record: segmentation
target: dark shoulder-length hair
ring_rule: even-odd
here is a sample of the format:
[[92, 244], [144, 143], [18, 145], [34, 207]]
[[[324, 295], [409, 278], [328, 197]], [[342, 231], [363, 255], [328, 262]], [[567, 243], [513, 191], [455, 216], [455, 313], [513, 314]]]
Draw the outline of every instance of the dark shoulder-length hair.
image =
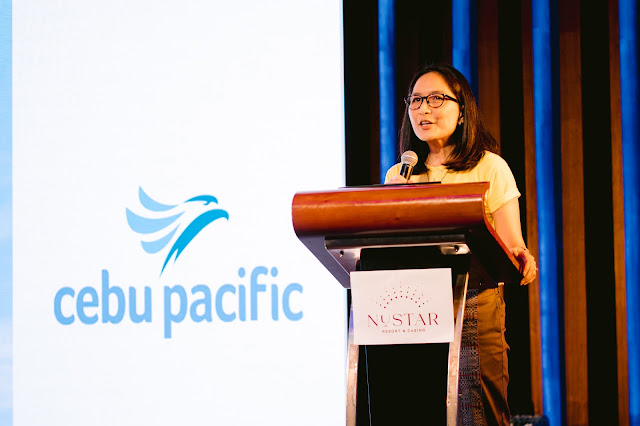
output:
[[[450, 140], [453, 144], [453, 149], [449, 158], [445, 165], [447, 169], [458, 171], [469, 170], [476, 166], [483, 156], [485, 151], [497, 152], [497, 142], [484, 125], [481, 117], [471, 88], [465, 77], [456, 69], [449, 64], [437, 63], [422, 67], [415, 74], [410, 84], [407, 96], [411, 96], [414, 87], [417, 81], [421, 76], [430, 72], [435, 72], [442, 76], [453, 93], [454, 97], [458, 100], [463, 119], [463, 124], [457, 126]], [[414, 173], [427, 173], [426, 160], [429, 153], [429, 147], [427, 143], [417, 138], [412, 128], [407, 108], [406, 106], [399, 137], [399, 144], [400, 154], [410, 149], [418, 154], [418, 162], [414, 169]]]

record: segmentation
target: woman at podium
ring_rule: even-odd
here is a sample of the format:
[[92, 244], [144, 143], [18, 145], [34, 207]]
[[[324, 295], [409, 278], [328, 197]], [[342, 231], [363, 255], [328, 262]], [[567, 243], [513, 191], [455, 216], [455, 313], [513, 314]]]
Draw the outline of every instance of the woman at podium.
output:
[[[518, 260], [523, 278], [520, 285], [527, 284], [535, 278], [537, 270], [535, 260], [527, 249], [522, 235], [518, 199], [520, 195], [514, 177], [507, 163], [497, 153], [497, 143], [483, 123], [469, 83], [459, 71], [447, 64], [434, 64], [419, 69], [412, 79], [406, 99], [406, 113], [403, 119], [399, 140], [400, 152], [412, 151], [417, 154], [418, 160], [409, 179], [400, 176], [401, 164], [394, 165], [387, 173], [385, 182], [390, 184], [431, 182], [452, 183], [490, 182], [490, 187], [486, 194], [485, 210], [488, 220], [502, 240]], [[508, 425], [510, 415], [507, 400], [508, 371], [507, 358], [508, 345], [505, 340], [505, 309], [502, 286], [473, 293], [469, 297], [477, 297], [478, 343], [482, 396], [481, 412], [486, 424]]]

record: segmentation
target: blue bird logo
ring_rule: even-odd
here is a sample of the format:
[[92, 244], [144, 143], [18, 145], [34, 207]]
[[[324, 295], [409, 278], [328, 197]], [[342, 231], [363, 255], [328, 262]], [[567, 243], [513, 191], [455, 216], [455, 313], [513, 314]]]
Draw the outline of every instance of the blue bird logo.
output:
[[[150, 217], [144, 217], [134, 213], [130, 209], [126, 209], [127, 222], [133, 231], [144, 236], [151, 236], [152, 240], [143, 239], [141, 243], [143, 250], [150, 254], [158, 253], [173, 241], [172, 245], [164, 262], [160, 275], [163, 273], [170, 259], [175, 263], [188, 244], [192, 241], [201, 230], [214, 221], [221, 218], [229, 219], [228, 212], [217, 208], [217, 199], [210, 195], [202, 195], [191, 198], [180, 204], [174, 205], [163, 204], [154, 200], [146, 194], [140, 186], [139, 191], [140, 204], [150, 213]], [[211, 208], [200, 214], [187, 225], [183, 225], [185, 221], [183, 215], [187, 212], [193, 211], [197, 204]], [[178, 236], [174, 238], [179, 229], [182, 229]]]

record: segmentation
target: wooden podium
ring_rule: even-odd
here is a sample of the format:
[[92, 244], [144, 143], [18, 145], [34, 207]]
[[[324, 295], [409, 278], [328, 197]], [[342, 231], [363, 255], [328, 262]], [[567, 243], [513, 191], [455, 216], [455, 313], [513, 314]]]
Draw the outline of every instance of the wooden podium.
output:
[[[487, 221], [484, 204], [484, 195], [489, 187], [489, 182], [462, 184], [431, 184], [387, 185], [347, 188], [332, 191], [299, 193], [295, 195], [292, 204], [293, 225], [297, 236], [345, 289], [350, 287], [349, 273], [353, 271], [362, 270], [444, 267], [452, 268], [454, 288], [454, 342], [449, 343], [446, 398], [446, 417], [448, 425], [458, 425], [458, 395], [460, 346], [467, 288], [493, 288], [497, 282], [518, 282], [522, 279], [516, 260]], [[349, 332], [347, 392], [347, 425], [356, 425], [359, 347], [353, 343], [353, 315], [350, 315]]]

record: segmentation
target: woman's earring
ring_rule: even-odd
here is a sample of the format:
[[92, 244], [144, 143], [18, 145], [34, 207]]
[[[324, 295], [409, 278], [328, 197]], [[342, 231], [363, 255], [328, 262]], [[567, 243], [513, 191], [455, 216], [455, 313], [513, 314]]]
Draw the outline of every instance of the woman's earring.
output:
[[458, 122], [458, 125], [461, 125], [462, 124], [464, 119], [462, 118], [464, 117], [461, 117]]

